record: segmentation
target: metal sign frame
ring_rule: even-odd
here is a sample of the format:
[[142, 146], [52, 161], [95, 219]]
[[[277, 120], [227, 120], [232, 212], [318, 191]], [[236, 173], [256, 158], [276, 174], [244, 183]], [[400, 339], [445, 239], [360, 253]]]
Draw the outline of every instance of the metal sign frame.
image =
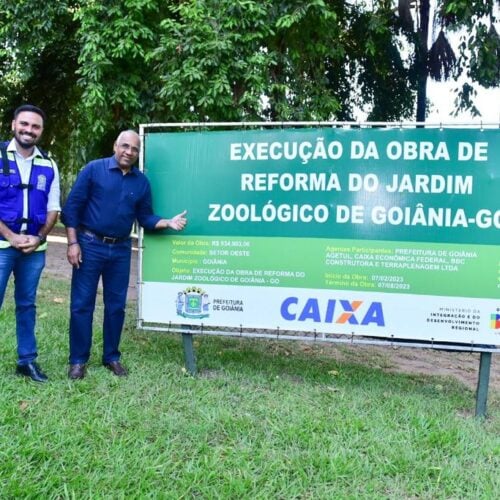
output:
[[[138, 329], [182, 334], [186, 364], [187, 368], [192, 374], [196, 373], [196, 363], [193, 345], [193, 335], [240, 337], [269, 339], [274, 340], [292, 340], [335, 343], [387, 346], [397, 345], [405, 347], [439, 349], [480, 353], [480, 362], [476, 400], [476, 416], [485, 416], [492, 353], [500, 351], [500, 346], [450, 343], [405, 340], [397, 338], [376, 339], [354, 335], [317, 333], [316, 331], [306, 332], [287, 331], [276, 328], [249, 330], [242, 326], [238, 329], [223, 327], [209, 327], [178, 324], [162, 325], [148, 324], [141, 318], [139, 313], [142, 309], [142, 299], [141, 288], [143, 284], [142, 267], [144, 234], [142, 228], [139, 230], [138, 261], [138, 282], [137, 325]], [[150, 131], [154, 132], [177, 129], [184, 131], [188, 130], [239, 129], [254, 129], [300, 127], [367, 128], [379, 127], [390, 128], [465, 128], [480, 129], [500, 127], [498, 123], [474, 124], [468, 123], [456, 124], [436, 123], [432, 124], [413, 122], [337, 122], [311, 121], [297, 122], [270, 122], [166, 123], [144, 124], [140, 125], [140, 135], [143, 145], [146, 134]], [[145, 148], [142, 148], [140, 159], [140, 170], [145, 171]]]

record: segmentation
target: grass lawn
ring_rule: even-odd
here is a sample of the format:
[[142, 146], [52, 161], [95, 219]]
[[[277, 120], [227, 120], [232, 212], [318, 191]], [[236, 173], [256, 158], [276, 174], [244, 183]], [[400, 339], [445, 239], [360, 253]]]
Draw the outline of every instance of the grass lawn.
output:
[[326, 499], [337, 498], [498, 499], [500, 488], [500, 404], [497, 397], [489, 399], [489, 418], [485, 421], [473, 418], [474, 394], [458, 382], [443, 378], [393, 374], [359, 363], [340, 363], [327, 353], [343, 347], [314, 345], [305, 349], [303, 344], [223, 338], [195, 338], [199, 377], [193, 378], [185, 373], [181, 338], [177, 335], [135, 330], [135, 304], [130, 304], [122, 345], [123, 359], [131, 374], [125, 379], [117, 378], [101, 366], [100, 297], [95, 326], [95, 341], [87, 378], [78, 382], [67, 380], [68, 283], [43, 277], [38, 304], [39, 363], [50, 378], [49, 384], [39, 385], [15, 376], [15, 343], [13, 302], [10, 289], [0, 315], [0, 498], [176, 498]]

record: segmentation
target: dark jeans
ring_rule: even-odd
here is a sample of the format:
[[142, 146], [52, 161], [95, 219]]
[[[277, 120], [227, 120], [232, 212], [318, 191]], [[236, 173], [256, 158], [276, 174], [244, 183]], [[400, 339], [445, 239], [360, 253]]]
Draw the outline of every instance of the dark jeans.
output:
[[85, 363], [89, 360], [92, 342], [92, 329], [97, 290], [99, 280], [102, 276], [104, 310], [103, 333], [103, 348], [102, 363], [120, 360], [119, 345], [124, 322], [126, 301], [130, 270], [131, 244], [130, 239], [123, 242], [112, 244], [104, 243], [93, 237], [85, 234], [78, 234], [82, 255], [82, 262], [79, 269], [73, 268], [71, 287], [70, 326], [70, 353], [69, 360], [70, 364]]
[[37, 347], [35, 333], [36, 309], [36, 294], [40, 277], [45, 264], [45, 251], [33, 252], [29, 254], [25, 254], [15, 248], [9, 247], [0, 249], [0, 308], [1, 308], [10, 274], [14, 274], [14, 295], [16, 307], [16, 328], [18, 359], [18, 364], [23, 365], [33, 362], [37, 356]]

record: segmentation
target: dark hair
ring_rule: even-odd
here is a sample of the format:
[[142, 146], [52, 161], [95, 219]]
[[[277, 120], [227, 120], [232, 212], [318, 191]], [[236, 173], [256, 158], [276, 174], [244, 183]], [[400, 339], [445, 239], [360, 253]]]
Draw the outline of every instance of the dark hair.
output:
[[21, 112], [32, 112], [37, 114], [41, 116], [43, 120], [44, 124], [46, 120], [46, 115], [44, 111], [40, 108], [34, 105], [29, 104], [25, 104], [20, 106], [14, 111], [14, 119], [16, 119]]

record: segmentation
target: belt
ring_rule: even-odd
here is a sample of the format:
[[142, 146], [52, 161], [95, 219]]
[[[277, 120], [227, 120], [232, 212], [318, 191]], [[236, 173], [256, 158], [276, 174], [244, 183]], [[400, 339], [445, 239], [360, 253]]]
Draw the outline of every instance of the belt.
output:
[[123, 242], [128, 241], [130, 237], [129, 236], [125, 237], [111, 237], [98, 234], [87, 229], [81, 228], [79, 232], [88, 236], [90, 236], [104, 243], [109, 244], [114, 244]]

